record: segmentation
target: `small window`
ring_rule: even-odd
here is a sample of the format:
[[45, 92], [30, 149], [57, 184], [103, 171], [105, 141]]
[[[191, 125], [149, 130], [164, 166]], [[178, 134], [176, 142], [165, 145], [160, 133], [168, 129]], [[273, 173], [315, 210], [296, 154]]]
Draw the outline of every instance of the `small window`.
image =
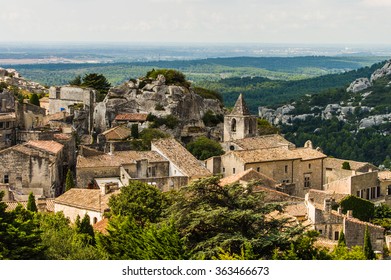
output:
[[310, 188], [311, 186], [311, 174], [304, 174], [304, 187], [306, 188]]
[[260, 172], [260, 167], [257, 167], [257, 172]]
[[236, 119], [232, 119], [231, 124], [231, 132], [236, 132]]
[[0, 122], [0, 129], [3, 129], [4, 127], [4, 123], [2, 122]]
[[357, 197], [360, 197], [360, 191], [357, 191]]
[[9, 128], [10, 126], [10, 122], [6, 122], [5, 124], [5, 128]]
[[391, 186], [390, 184], [387, 188], [387, 195], [391, 195]]
[[235, 150], [235, 147], [232, 145], [231, 144], [229, 149], [232, 151]]
[[375, 187], [377, 188], [377, 197], [380, 197], [381, 195], [381, 190], [380, 186]]
[[285, 173], [288, 173], [288, 165], [285, 165]]
[[224, 166], [222, 170], [223, 172], [224, 173], [225, 173], [225, 169]]
[[233, 169], [233, 173], [234, 175], [236, 171], [234, 167]]
[[7, 174], [5, 174], [3, 180], [4, 178], [4, 184], [8, 184], [9, 182], [9, 175]]
[[319, 230], [319, 234], [322, 235], [322, 230]]
[[308, 164], [308, 169], [311, 169], [311, 164]]
[[95, 216], [93, 219], [93, 224], [96, 224], [97, 222], [97, 218]]
[[339, 231], [335, 231], [334, 234], [334, 240], [338, 240], [339, 238]]

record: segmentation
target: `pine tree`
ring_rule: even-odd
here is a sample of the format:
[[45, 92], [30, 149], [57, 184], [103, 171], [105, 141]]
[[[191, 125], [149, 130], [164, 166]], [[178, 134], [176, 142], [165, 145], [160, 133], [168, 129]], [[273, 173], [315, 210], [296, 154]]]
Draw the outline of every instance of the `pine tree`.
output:
[[34, 212], [37, 212], [38, 211], [35, 200], [35, 197], [32, 192], [29, 194], [27, 206], [27, 210]]
[[70, 169], [69, 168], [66, 176], [65, 192], [66, 191], [70, 190], [70, 189], [75, 187], [74, 178], [73, 180], [73, 175]]
[[372, 245], [370, 240], [370, 236], [368, 228], [368, 226], [367, 225], [365, 229], [364, 240], [364, 248], [363, 248], [366, 259], [371, 260], [375, 259], [376, 257], [374, 252], [372, 248]]
[[40, 103], [38, 95], [35, 93], [31, 95], [30, 99], [29, 99], [31, 104], [38, 106], [40, 106]]

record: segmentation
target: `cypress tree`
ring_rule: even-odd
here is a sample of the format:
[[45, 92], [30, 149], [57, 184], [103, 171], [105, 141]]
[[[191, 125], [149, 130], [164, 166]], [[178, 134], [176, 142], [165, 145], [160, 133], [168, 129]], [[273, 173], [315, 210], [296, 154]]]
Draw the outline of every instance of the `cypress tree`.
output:
[[369, 232], [368, 227], [367, 225], [365, 229], [364, 240], [364, 248], [363, 248], [366, 259], [371, 260], [375, 259], [376, 257], [374, 251], [373, 251], [370, 239], [370, 235]]
[[342, 230], [341, 233], [339, 237], [337, 247], [346, 247], [346, 242], [345, 238], [344, 233]]
[[29, 99], [31, 104], [38, 106], [40, 106], [40, 103], [38, 95], [35, 93], [31, 95], [30, 99]]
[[37, 212], [38, 211], [35, 200], [35, 197], [32, 192], [29, 194], [27, 206], [27, 210], [34, 212]]
[[70, 169], [68, 169], [66, 177], [65, 190], [66, 191], [70, 190], [70, 189], [75, 187], [74, 178], [73, 180], [73, 175]]
[[138, 124], [132, 124], [131, 129], [131, 135], [134, 139], [138, 139], [139, 137], [139, 133]]

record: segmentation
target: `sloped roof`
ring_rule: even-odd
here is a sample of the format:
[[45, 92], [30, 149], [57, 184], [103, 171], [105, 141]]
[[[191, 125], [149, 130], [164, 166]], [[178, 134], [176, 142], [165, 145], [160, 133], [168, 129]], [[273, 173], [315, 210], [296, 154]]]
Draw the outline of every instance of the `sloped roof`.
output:
[[59, 153], [63, 148], [64, 146], [61, 144], [55, 141], [34, 140], [33, 140], [30, 140], [24, 145], [29, 146], [42, 150], [55, 154]]
[[237, 174], [226, 177], [221, 179], [219, 185], [224, 186], [242, 181], [248, 182], [253, 181], [262, 181], [262, 184], [268, 187], [273, 187], [277, 184], [276, 181], [258, 172], [251, 168], [249, 169], [244, 171]]
[[107, 218], [103, 218], [103, 219], [99, 221], [93, 225], [93, 229], [102, 233], [102, 234], [106, 234], [107, 232], [107, 228], [109, 221], [109, 219]]
[[72, 137], [72, 135], [63, 133], [58, 133], [53, 135], [54, 139], [61, 140], [70, 140]]
[[212, 175], [209, 170], [202, 166], [198, 160], [188, 151], [179, 142], [172, 138], [162, 138], [152, 142], [152, 146], [160, 153], [166, 158], [170, 161], [179, 169], [185, 174], [190, 177], [206, 177]]
[[282, 136], [278, 134], [274, 134], [270, 135], [267, 135], [247, 138], [235, 140], [231, 142], [245, 150], [263, 149], [268, 148], [273, 148], [283, 146], [287, 146], [291, 148], [295, 148], [295, 145], [287, 140]]
[[162, 162], [167, 161], [158, 153], [154, 151], [116, 151], [112, 155], [108, 154], [98, 155], [86, 157], [82, 156], [77, 156], [77, 168], [98, 167], [114, 167], [133, 163], [138, 160], [146, 159], [150, 162]]
[[100, 189], [84, 189], [72, 188], [60, 196], [55, 199], [54, 203], [57, 204], [66, 205], [72, 207], [89, 210], [96, 211], [101, 213], [108, 208], [108, 202], [111, 195], [118, 193], [119, 192], [114, 192], [103, 195], [102, 194]]
[[120, 114], [116, 115], [115, 119], [113, 120], [120, 121], [126, 121], [143, 122], [147, 120], [147, 118], [148, 114], [144, 113], [122, 113], [124, 114]]
[[107, 140], [123, 140], [129, 137], [131, 133], [131, 130], [123, 126], [116, 126], [116, 127], [109, 129], [103, 132], [102, 135], [104, 135]]
[[335, 191], [323, 190], [309, 189], [308, 194], [307, 193], [308, 198], [312, 200], [315, 204], [320, 206], [320, 204], [323, 210], [324, 200], [328, 198], [332, 198], [338, 203], [344, 198], [349, 195], [347, 194], [342, 194], [333, 192]]
[[375, 170], [377, 170], [377, 167], [370, 163], [366, 162], [360, 162], [356, 161], [333, 158], [328, 157], [324, 160], [324, 164], [325, 168], [340, 169], [342, 168], [342, 165], [344, 162], [348, 162], [350, 166], [351, 170], [359, 171], [360, 170], [366, 167], [369, 167]]
[[[45, 206], [45, 210], [49, 212], [54, 212], [54, 199], [49, 199], [48, 198], [44, 199], [36, 200], [36, 206], [43, 205]], [[6, 211], [12, 211], [16, 209], [16, 208], [19, 204], [22, 205], [23, 208], [27, 209], [27, 207], [28, 201], [8, 201], [4, 203], [7, 205]], [[40, 207], [37, 208], [40, 209]]]
[[378, 176], [380, 180], [384, 181], [391, 180], [391, 171], [387, 170], [383, 171], [378, 172]]
[[238, 98], [230, 115], [250, 115], [250, 112], [244, 100], [243, 95], [242, 93], [241, 93]]
[[293, 202], [297, 202], [304, 201], [304, 199], [299, 197], [289, 195], [283, 192], [281, 192], [272, 188], [270, 188], [262, 186], [255, 186], [254, 191], [258, 192], [262, 192], [264, 195], [264, 201], [267, 202], [288, 202], [292, 201]]

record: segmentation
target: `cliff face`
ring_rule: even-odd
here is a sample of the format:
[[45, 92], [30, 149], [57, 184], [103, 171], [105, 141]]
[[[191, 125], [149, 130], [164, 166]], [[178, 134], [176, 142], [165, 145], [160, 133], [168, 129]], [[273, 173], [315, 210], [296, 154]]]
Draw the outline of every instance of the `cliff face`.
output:
[[141, 79], [127, 82], [117, 87], [110, 89], [104, 101], [97, 104], [94, 117], [95, 123], [95, 129], [98, 133], [110, 128], [114, 119], [117, 114], [126, 113], [150, 113], [158, 117], [163, 117], [171, 115], [177, 118], [179, 122], [178, 126], [169, 132], [178, 138], [191, 137], [208, 134], [217, 135], [220, 133], [215, 131], [220, 128], [206, 128], [203, 122], [202, 118], [207, 111], [212, 111], [215, 115], [223, 114], [223, 106], [220, 101], [212, 99], [205, 99], [196, 93], [190, 88], [184, 86], [170, 85], [166, 84], [165, 76], [159, 75], [156, 80]]

